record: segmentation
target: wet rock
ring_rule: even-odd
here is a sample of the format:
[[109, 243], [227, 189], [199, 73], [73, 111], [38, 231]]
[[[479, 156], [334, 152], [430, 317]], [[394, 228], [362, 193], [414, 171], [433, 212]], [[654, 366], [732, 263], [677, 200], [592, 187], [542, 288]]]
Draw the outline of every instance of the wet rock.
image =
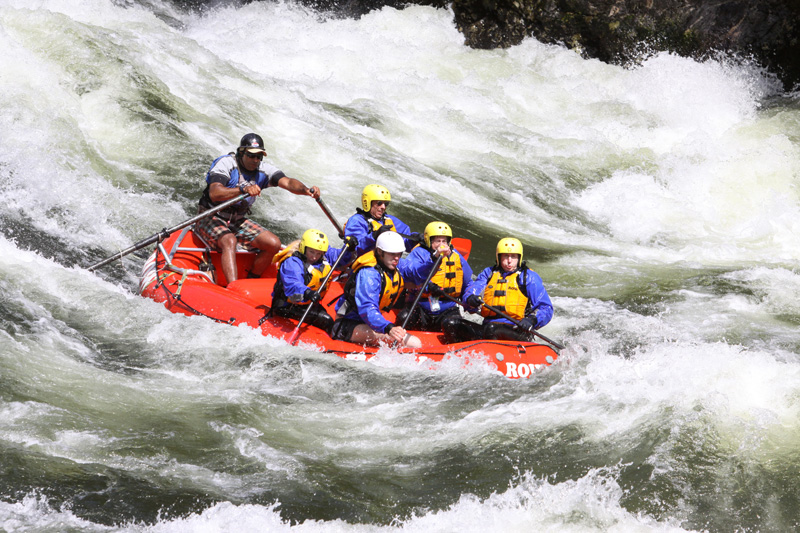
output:
[[[385, 6], [400, 8], [412, 4], [452, 9], [457, 27], [463, 33], [468, 46], [481, 49], [503, 48], [518, 44], [531, 35], [541, 42], [563, 44], [587, 58], [595, 58], [605, 62], [626, 65], [639, 61], [653, 52], [666, 51], [700, 59], [722, 52], [743, 58], [751, 58], [782, 79], [787, 90], [800, 83], [800, 0], [454, 0], [450, 2], [443, 0], [294, 0], [334, 17], [358, 17]], [[193, 7], [226, 4], [244, 4], [251, 0], [173, 0], [176, 4]]]
[[454, 0], [452, 7], [457, 25], [468, 45], [477, 48], [511, 47], [530, 35], [542, 42], [563, 44], [577, 51], [587, 58], [595, 58], [609, 63], [631, 64], [656, 51], [666, 51], [700, 59], [721, 52], [752, 58], [782, 79], [787, 90], [800, 81], [800, 2], [795, 0], [496, 0]]

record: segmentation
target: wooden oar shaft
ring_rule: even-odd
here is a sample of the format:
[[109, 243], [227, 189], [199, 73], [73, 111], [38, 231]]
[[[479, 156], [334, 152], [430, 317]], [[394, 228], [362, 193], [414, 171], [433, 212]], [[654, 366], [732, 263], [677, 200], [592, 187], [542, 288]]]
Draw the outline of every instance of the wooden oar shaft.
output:
[[140, 249], [167, 238], [174, 232], [212, 215], [250, 196], [245, 193], [223, 203], [199, 214], [169, 229], [165, 228], [159, 232], [149, 237], [138, 242], [126, 249], [121, 251], [106, 259], [88, 267], [88, 271], [92, 271], [113, 261]]
[[338, 233], [340, 238], [344, 239], [344, 231], [340, 224], [337, 221], [332, 213], [320, 197], [315, 200], [319, 205], [328, 218], [334, 226]]

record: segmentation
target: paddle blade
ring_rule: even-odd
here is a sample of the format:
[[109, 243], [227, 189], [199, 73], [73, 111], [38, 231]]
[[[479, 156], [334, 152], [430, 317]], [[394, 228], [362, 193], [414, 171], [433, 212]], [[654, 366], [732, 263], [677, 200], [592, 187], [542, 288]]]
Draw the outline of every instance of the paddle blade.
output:
[[293, 331], [289, 338], [287, 342], [291, 345], [295, 345], [299, 336], [300, 330], [300, 326], [298, 325]]
[[471, 251], [472, 243], [471, 239], [453, 237], [451, 241], [452, 246], [466, 259], [468, 260]]

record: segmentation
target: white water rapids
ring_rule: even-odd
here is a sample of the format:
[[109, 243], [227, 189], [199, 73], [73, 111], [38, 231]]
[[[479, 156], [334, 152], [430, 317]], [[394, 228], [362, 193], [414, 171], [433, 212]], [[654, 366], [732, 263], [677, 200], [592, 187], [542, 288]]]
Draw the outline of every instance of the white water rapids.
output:
[[[659, 53], [630, 70], [581, 58], [574, 52], [530, 39], [508, 50], [483, 51], [466, 48], [446, 9], [383, 9], [356, 20], [331, 20], [287, 3], [256, 2], [186, 14], [156, 0], [0, 0], [0, 376], [0, 531], [304, 531], [787, 531], [800, 523], [800, 335], [800, 196], [800, 105], [759, 70], [723, 60], [699, 62]], [[528, 381], [512, 381], [453, 360], [433, 371], [421, 369], [387, 348], [375, 363], [353, 363], [263, 337], [259, 332], [176, 315], [135, 294], [144, 250], [91, 274], [85, 267], [194, 214], [208, 165], [251, 130], [264, 135], [271, 162], [308, 185], [316, 185], [341, 223], [355, 210], [364, 184], [380, 183], [392, 190], [392, 211], [419, 232], [430, 220], [443, 220], [474, 243], [470, 263], [477, 272], [492, 262], [499, 237], [520, 237], [529, 265], [541, 274], [556, 307], [554, 320], [541, 332], [567, 346], [557, 364]], [[257, 201], [253, 216], [288, 242], [311, 226], [336, 234], [323, 212], [310, 199], [271, 189]]]

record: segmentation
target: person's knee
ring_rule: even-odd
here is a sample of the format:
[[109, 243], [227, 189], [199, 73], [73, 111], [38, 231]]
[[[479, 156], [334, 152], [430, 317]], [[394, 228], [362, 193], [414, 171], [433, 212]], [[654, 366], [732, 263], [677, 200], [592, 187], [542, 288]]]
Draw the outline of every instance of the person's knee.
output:
[[494, 322], [490, 322], [484, 325], [484, 337], [487, 339], [496, 339], [500, 333], [502, 329], [502, 325]]
[[484, 338], [498, 340], [510, 340], [514, 341], [525, 340], [524, 333], [518, 331], [510, 325], [502, 323], [490, 323], [484, 326]]
[[317, 313], [315, 318], [314, 325], [330, 334], [332, 330], [334, 323], [334, 319], [327, 313], [323, 309], [323, 311]]
[[404, 339], [404, 345], [409, 348], [413, 349], [417, 349], [422, 347], [421, 340], [417, 337], [413, 335], [408, 335], [406, 339]]
[[268, 231], [263, 231], [253, 241], [253, 246], [263, 251], [272, 251], [274, 252], [280, 249], [281, 243], [280, 238], [276, 235]]
[[453, 331], [458, 328], [459, 324], [462, 319], [458, 316], [449, 315], [443, 318], [441, 324], [442, 330], [444, 331], [448, 330]]
[[407, 322], [407, 318], [410, 312], [410, 309], [406, 308], [399, 311], [396, 315], [395, 325], [401, 325]]
[[237, 240], [235, 236], [231, 233], [226, 233], [218, 238], [217, 242], [221, 250], [235, 249], [237, 244]]
[[450, 343], [460, 342], [467, 339], [468, 335], [464, 326], [463, 321], [460, 317], [452, 316], [443, 318], [441, 326], [445, 338], [445, 342]]
[[361, 323], [354, 327], [348, 341], [360, 344], [369, 344], [374, 345], [378, 344], [382, 334], [379, 334], [372, 330], [368, 325]]

